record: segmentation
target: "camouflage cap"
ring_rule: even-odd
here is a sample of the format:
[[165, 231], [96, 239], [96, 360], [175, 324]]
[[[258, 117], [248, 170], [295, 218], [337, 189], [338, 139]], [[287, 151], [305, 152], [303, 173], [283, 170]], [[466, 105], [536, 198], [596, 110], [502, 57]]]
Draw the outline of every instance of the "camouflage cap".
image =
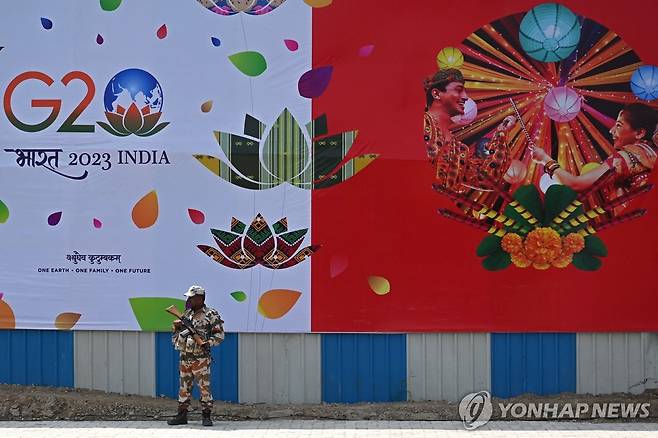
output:
[[203, 287], [196, 285], [192, 285], [188, 290], [183, 296], [190, 297], [198, 295], [205, 296], [205, 290]]

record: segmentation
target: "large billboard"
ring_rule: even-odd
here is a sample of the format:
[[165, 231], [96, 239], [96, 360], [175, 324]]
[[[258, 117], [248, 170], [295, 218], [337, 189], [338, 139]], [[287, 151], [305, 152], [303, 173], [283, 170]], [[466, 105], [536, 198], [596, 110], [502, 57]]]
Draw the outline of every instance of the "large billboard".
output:
[[0, 327], [125, 330], [167, 330], [172, 318], [162, 310], [169, 305], [185, 306], [182, 295], [191, 283], [206, 287], [208, 303], [219, 310], [229, 332], [603, 331], [656, 330], [654, 271], [657, 262], [656, 195], [651, 189], [658, 90], [658, 60], [653, 48], [655, 5], [647, 0], [620, 11], [615, 3], [510, 1], [501, 3], [378, 2], [368, 6], [340, 0], [75, 1], [55, 2], [35, 0], [5, 3], [0, 16], [0, 242]]

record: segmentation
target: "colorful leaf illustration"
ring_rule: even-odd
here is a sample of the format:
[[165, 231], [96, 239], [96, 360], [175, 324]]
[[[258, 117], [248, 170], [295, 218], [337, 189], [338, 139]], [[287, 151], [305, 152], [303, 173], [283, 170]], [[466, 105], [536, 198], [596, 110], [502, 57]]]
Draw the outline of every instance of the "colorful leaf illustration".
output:
[[322, 66], [310, 70], [304, 73], [300, 78], [298, 82], [298, 90], [300, 95], [307, 98], [316, 98], [323, 94], [328, 86], [332, 76], [333, 70], [333, 66]]
[[230, 294], [236, 301], [241, 302], [245, 301], [247, 299], [247, 295], [242, 291], [235, 291]]
[[157, 29], [156, 35], [158, 39], [163, 39], [167, 37], [168, 31], [166, 24], [164, 24]]
[[267, 68], [267, 63], [263, 55], [258, 52], [252, 51], [245, 51], [243, 52], [239, 52], [229, 56], [229, 59], [238, 70], [247, 76], [254, 77], [261, 75]]
[[9, 210], [6, 204], [1, 200], [0, 201], [0, 224], [3, 223], [7, 222], [7, 221], [9, 217]]
[[387, 295], [390, 291], [390, 282], [386, 278], [379, 276], [368, 276], [368, 283], [373, 292], [374, 292], [378, 295]]
[[62, 212], [60, 210], [59, 212], [55, 212], [49, 215], [47, 219], [48, 224], [51, 226], [56, 226], [60, 221], [62, 216]]
[[141, 229], [147, 228], [153, 225], [157, 220], [159, 212], [157, 194], [155, 190], [153, 190], [141, 198], [134, 206], [132, 212], [132, 220], [137, 227]]
[[55, 327], [59, 330], [69, 330], [73, 328], [80, 318], [82, 314], [70, 312], [66, 312], [58, 315], [55, 320]]
[[258, 312], [263, 316], [269, 319], [277, 319], [282, 317], [288, 313], [296, 303], [301, 295], [301, 292], [283, 289], [275, 289], [266, 292], [259, 298], [258, 305]]
[[194, 224], [203, 224], [205, 220], [205, 216], [204, 213], [198, 210], [189, 208], [191, 209], [188, 209], [188, 214], [191, 220]]
[[185, 311], [185, 301], [181, 299], [162, 297], [138, 297], [129, 299], [130, 304], [141, 330], [146, 331], [167, 331], [171, 330], [172, 323], [175, 317], [164, 310], [173, 304], [181, 312]]
[[212, 100], [208, 100], [201, 105], [201, 111], [205, 113], [206, 113], [210, 112], [213, 106], [213, 102]]
[[2, 300], [3, 295], [4, 294], [0, 293], [0, 329], [15, 329], [16, 325], [15, 317], [13, 311], [9, 305], [9, 304]]
[[122, 2], [122, 0], [100, 0], [100, 5], [103, 10], [109, 12], [114, 11], [119, 8]]
[[322, 8], [328, 6], [332, 4], [333, 0], [304, 0], [305, 3], [310, 6], [314, 8]]
[[297, 51], [299, 47], [299, 45], [297, 41], [290, 39], [285, 39], [284, 42], [285, 45], [288, 50], [293, 51]]

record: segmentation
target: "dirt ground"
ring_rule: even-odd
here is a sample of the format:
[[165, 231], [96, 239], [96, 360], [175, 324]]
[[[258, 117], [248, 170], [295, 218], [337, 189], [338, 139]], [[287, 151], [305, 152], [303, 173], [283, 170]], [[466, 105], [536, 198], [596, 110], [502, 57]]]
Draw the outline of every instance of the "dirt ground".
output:
[[[0, 420], [163, 420], [175, 415], [177, 403], [171, 399], [118, 394], [89, 390], [10, 385], [0, 385]], [[286, 419], [369, 420], [459, 420], [457, 404], [443, 401], [416, 402], [292, 405], [241, 404], [215, 402], [214, 417], [218, 420], [238, 421], [247, 420]], [[493, 399], [494, 413], [492, 419], [500, 419], [499, 403], [531, 402], [538, 403], [557, 403], [561, 406], [566, 403], [650, 403], [650, 417], [636, 421], [658, 421], [658, 391], [652, 390], [639, 395], [619, 394], [597, 396], [566, 393], [554, 396], [524, 395], [509, 399]], [[198, 401], [192, 404], [191, 418], [200, 416]], [[621, 421], [617, 420], [598, 420], [603, 421]]]

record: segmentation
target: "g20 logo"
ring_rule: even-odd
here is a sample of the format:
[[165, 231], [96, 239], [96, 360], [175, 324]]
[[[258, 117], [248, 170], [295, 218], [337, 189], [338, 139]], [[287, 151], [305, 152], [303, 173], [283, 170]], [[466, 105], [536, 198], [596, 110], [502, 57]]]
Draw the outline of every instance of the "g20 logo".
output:
[[[110, 79], [105, 89], [103, 100], [107, 122], [99, 121], [98, 125], [106, 131], [114, 135], [123, 137], [133, 134], [143, 137], [151, 136], [165, 128], [170, 122], [158, 123], [162, 113], [163, 97], [162, 89], [156, 78], [146, 71], [138, 69], [128, 69], [120, 72]], [[50, 108], [51, 112], [45, 120], [36, 124], [28, 124], [18, 119], [14, 113], [11, 104], [13, 93], [19, 85], [28, 80], [37, 80], [51, 87], [55, 80], [43, 72], [29, 71], [16, 76], [9, 84], [5, 92], [3, 102], [5, 112], [9, 121], [18, 129], [28, 132], [36, 132], [44, 130], [53, 124], [60, 114], [62, 103], [61, 99], [33, 99], [30, 105], [34, 108]], [[75, 80], [83, 81], [87, 89], [85, 96], [60, 126], [56, 132], [90, 133], [95, 131], [95, 125], [75, 124], [75, 122], [92, 101], [96, 91], [93, 79], [87, 74], [81, 71], [71, 71], [60, 80], [64, 86]]]

